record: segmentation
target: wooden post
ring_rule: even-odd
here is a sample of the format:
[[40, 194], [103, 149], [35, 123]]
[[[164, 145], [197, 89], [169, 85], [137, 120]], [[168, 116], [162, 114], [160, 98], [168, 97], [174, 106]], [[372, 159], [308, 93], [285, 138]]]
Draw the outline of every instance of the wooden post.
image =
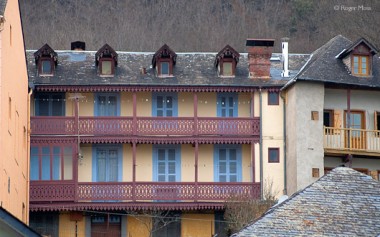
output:
[[133, 92], [133, 119], [132, 123], [133, 129], [132, 127], [133, 135], [137, 135], [137, 99], [136, 92]]
[[199, 149], [199, 145], [197, 140], [195, 143], [195, 166], [194, 164], [195, 168], [195, 201], [199, 200], [198, 199], [198, 161]]
[[193, 101], [194, 107], [194, 135], [197, 136], [198, 134], [198, 116], [197, 112], [198, 106], [198, 101], [197, 94], [198, 93], [194, 92], [194, 97]]
[[136, 142], [132, 142], [132, 153], [133, 151], [132, 158], [133, 163], [132, 166], [132, 200], [135, 201], [136, 201], [136, 194], [135, 196], [136, 190]]
[[75, 195], [74, 201], [77, 202], [78, 200], [78, 162], [80, 154], [80, 140], [79, 121], [79, 97], [75, 98], [75, 128], [77, 136], [77, 145], [75, 151], [74, 151], [76, 155], [74, 157], [73, 164], [74, 170], [73, 174], [74, 184], [74, 197]]

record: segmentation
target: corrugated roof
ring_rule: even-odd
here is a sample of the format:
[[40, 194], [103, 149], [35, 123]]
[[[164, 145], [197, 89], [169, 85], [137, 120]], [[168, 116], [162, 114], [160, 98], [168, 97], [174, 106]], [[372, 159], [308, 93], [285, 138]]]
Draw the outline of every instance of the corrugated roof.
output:
[[306, 188], [296, 193], [287, 200], [271, 209], [254, 223], [232, 236], [236, 237], [269, 236], [378, 236], [380, 233], [380, 183], [369, 176], [349, 168], [339, 167], [328, 173], [317, 181]]
[[[292, 77], [286, 78], [281, 78], [282, 63], [279, 61], [273, 61], [271, 71], [271, 79], [249, 79], [247, 54], [241, 54], [240, 60], [237, 66], [236, 76], [232, 78], [228, 78], [218, 77], [214, 64], [216, 53], [177, 53], [177, 62], [174, 68], [174, 77], [161, 78], [156, 76], [155, 71], [151, 66], [151, 64], [154, 53], [142, 53], [118, 52], [118, 64], [114, 77], [102, 77], [98, 75], [95, 65], [95, 52], [91, 51], [56, 51], [58, 54], [58, 65], [53, 76], [39, 76], [38, 74], [33, 55], [35, 51], [27, 50], [28, 65], [29, 83], [35, 86], [42, 85], [139, 85], [164, 86], [168, 85], [173, 86], [282, 86]], [[291, 76], [294, 76], [306, 61], [309, 55], [298, 54], [296, 55], [290, 55], [290, 62]], [[141, 75], [141, 70], [144, 66], [147, 70], [145, 75]]]

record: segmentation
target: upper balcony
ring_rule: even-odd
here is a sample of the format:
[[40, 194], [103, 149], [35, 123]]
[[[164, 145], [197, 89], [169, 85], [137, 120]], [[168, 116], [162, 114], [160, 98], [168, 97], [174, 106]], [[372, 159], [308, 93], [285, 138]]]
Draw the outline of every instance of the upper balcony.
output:
[[92, 135], [96, 136], [109, 135], [125, 136], [132, 135], [139, 135], [143, 136], [152, 135], [156, 136], [163, 135], [197, 136], [216, 135], [241, 136], [259, 136], [260, 126], [260, 120], [258, 117], [252, 118], [230, 117], [130, 117], [125, 117], [121, 116], [115, 117], [104, 117], [82, 116], [78, 118], [71, 116], [35, 116], [31, 118], [31, 135]]
[[344, 128], [324, 127], [324, 147], [325, 153], [330, 154], [350, 154], [357, 155], [376, 156], [380, 156], [380, 131], [378, 130], [355, 129], [351, 128]]

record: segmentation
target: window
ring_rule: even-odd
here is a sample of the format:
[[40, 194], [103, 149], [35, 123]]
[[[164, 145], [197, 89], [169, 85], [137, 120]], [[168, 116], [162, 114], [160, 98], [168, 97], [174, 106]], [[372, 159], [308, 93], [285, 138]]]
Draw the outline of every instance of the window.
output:
[[268, 92], [268, 105], [279, 105], [279, 93], [277, 92]]
[[59, 236], [59, 213], [57, 212], [30, 212], [30, 222], [29, 222], [31, 229], [32, 227], [35, 231], [44, 236]]
[[238, 115], [238, 97], [236, 93], [219, 93], [217, 97], [218, 101], [217, 102], [217, 116], [220, 117], [237, 117]]
[[104, 60], [104, 59], [100, 61], [100, 74], [103, 75], [112, 75], [114, 74], [114, 70], [113, 61], [111, 60]]
[[181, 236], [181, 226], [180, 213], [178, 212], [172, 212], [168, 213], [164, 212], [160, 215], [157, 215], [157, 216], [153, 218], [152, 226], [152, 230], [154, 230], [152, 233], [152, 237], [166, 237]]
[[279, 148], [268, 148], [268, 163], [279, 163]]
[[91, 219], [91, 236], [97, 237], [104, 236], [121, 236], [121, 215], [110, 215], [96, 214], [96, 216], [92, 216]]
[[41, 59], [40, 64], [40, 75], [49, 75], [53, 74], [53, 70], [52, 61], [49, 59]]
[[241, 182], [242, 178], [241, 146], [235, 145], [217, 145], [214, 149], [214, 178], [215, 182]]
[[120, 146], [96, 146], [96, 144], [93, 148], [93, 182], [114, 182], [121, 181], [122, 173], [122, 160], [121, 158], [122, 154]]
[[181, 180], [181, 167], [180, 150], [180, 146], [153, 146], [153, 177], [154, 181], [163, 182], [177, 182]]
[[232, 62], [223, 62], [223, 76], [233, 76]]
[[31, 146], [30, 163], [30, 180], [73, 180], [73, 146], [67, 145], [42, 145], [40, 146]]
[[379, 111], [375, 111], [374, 114], [375, 118], [374, 119], [375, 122], [374, 127], [375, 130], [380, 130], [380, 113]]
[[334, 127], [334, 115], [333, 110], [324, 110], [323, 115], [323, 123], [325, 127]]
[[95, 116], [119, 116], [120, 114], [120, 108], [119, 95], [114, 93], [98, 93], [100, 94], [96, 94], [95, 109]]
[[169, 72], [169, 62], [162, 62], [160, 63], [161, 67], [160, 74], [163, 75], [167, 75], [171, 74]]
[[353, 56], [353, 73], [354, 75], [365, 76], [369, 75], [369, 56]]
[[153, 105], [152, 112], [153, 116], [162, 117], [174, 117], [178, 116], [178, 111], [177, 94], [175, 93], [153, 93], [153, 100], [152, 107]]
[[64, 116], [65, 114], [65, 94], [63, 93], [42, 93], [40, 94], [36, 94], [35, 99], [35, 115], [38, 116]]

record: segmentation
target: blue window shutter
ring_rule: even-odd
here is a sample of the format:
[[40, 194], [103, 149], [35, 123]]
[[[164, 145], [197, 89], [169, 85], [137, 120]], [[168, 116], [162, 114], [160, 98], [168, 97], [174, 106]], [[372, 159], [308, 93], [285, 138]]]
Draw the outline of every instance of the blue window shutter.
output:
[[53, 174], [53, 180], [60, 180], [62, 176], [61, 173], [61, 148], [59, 147], [54, 146], [53, 149], [53, 166], [52, 164], [53, 170], [52, 169]]
[[156, 146], [153, 146], [152, 150], [153, 162], [152, 161], [153, 165], [153, 181], [157, 182], [158, 180], [158, 150]]
[[[218, 93], [217, 96], [217, 117], [230, 117], [229, 114], [229, 109], [232, 108], [233, 110], [233, 117], [238, 117], [238, 94], [236, 93]], [[232, 101], [229, 99], [232, 98]]]
[[176, 180], [177, 182], [181, 181], [181, 148], [180, 146], [176, 146], [176, 174]]
[[[120, 116], [120, 94], [118, 93], [96, 93], [95, 96], [94, 101], [95, 99], [94, 108], [94, 115], [97, 116]], [[105, 104], [101, 104], [102, 101]]]
[[50, 172], [50, 161], [51, 163], [50, 154], [50, 147], [46, 146], [48, 147], [42, 147], [42, 156], [41, 160], [42, 166], [42, 175], [41, 180], [49, 180], [51, 179]]
[[30, 166], [30, 180], [38, 180], [40, 179], [39, 174], [39, 148], [37, 147], [32, 146], [31, 148], [30, 159], [31, 159]]
[[97, 159], [97, 150], [95, 145], [92, 145], [92, 182], [96, 182], [97, 180], [97, 163], [96, 165]]
[[[165, 146], [160, 145], [156, 145], [154, 146], [153, 147], [152, 153], [153, 173], [153, 181], [157, 182], [165, 179], [165, 182], [168, 182], [170, 178], [170, 173], [173, 171], [169, 169], [174, 167], [170, 165], [174, 162], [171, 160], [169, 160], [169, 152], [174, 149], [175, 153], [175, 180], [176, 182], [181, 181], [181, 150], [180, 146], [175, 146], [171, 145]], [[163, 168], [160, 173], [159, 171], [159, 163], [162, 163], [160, 164], [165, 166]], [[160, 155], [162, 156], [160, 162], [159, 159], [159, 150], [162, 154]], [[159, 174], [160, 176], [162, 180], [160, 180], [159, 178]]]
[[[235, 175], [236, 175], [236, 179], [237, 183], [242, 181], [242, 156], [241, 145], [228, 145], [224, 144], [222, 145], [215, 145], [214, 148], [214, 181], [217, 182], [224, 182], [224, 180], [220, 179], [221, 175], [223, 175], [223, 179], [225, 177], [225, 182], [229, 182], [231, 181], [231, 177]], [[225, 157], [221, 162], [220, 157], [221, 153], [220, 153], [222, 149], [225, 150]], [[220, 173], [221, 163], [222, 162], [225, 167], [225, 168], [222, 169], [224, 173]], [[234, 150], [236, 150], [236, 160], [234, 160], [232, 156], [230, 155], [234, 153]], [[236, 174], [235, 173], [231, 173], [231, 170], [234, 170], [235, 162], [236, 164]]]
[[[119, 145], [94, 145], [92, 148], [92, 182], [99, 182], [99, 175], [101, 175], [101, 181], [111, 181], [114, 179], [116, 179], [115, 181], [122, 181], [122, 157], [123, 159], [122, 151], [122, 147]], [[112, 172], [112, 170], [115, 166], [115, 160], [113, 160], [111, 156], [113, 151], [116, 150], [117, 154], [117, 171], [116, 171]], [[98, 154], [100, 150], [104, 156], [104, 160], [99, 160]], [[100, 168], [104, 169], [102, 173], [98, 173]], [[113, 176], [115, 172], [117, 172], [116, 178]], [[99, 167], [100, 164], [104, 167]], [[102, 162], [101, 164], [98, 162]]]
[[[162, 116], [164, 117], [168, 116], [173, 117], [177, 117], [178, 115], [178, 97], [177, 93], [169, 93], [153, 92], [152, 95], [152, 116]], [[171, 97], [171, 101], [169, 100]]]

